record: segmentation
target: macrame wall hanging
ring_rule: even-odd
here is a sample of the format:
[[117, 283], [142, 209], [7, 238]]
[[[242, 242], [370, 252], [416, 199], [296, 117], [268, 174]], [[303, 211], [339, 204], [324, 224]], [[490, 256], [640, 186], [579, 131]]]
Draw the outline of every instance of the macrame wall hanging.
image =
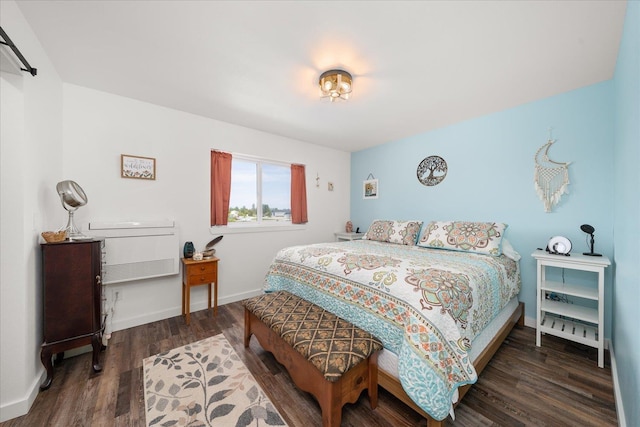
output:
[[538, 149], [535, 155], [534, 182], [536, 192], [544, 205], [545, 212], [551, 212], [552, 208], [559, 202], [563, 194], [568, 193], [569, 177], [568, 167], [570, 163], [557, 162], [550, 159], [548, 153], [551, 146], [556, 141], [551, 138], [551, 130], [548, 142]]

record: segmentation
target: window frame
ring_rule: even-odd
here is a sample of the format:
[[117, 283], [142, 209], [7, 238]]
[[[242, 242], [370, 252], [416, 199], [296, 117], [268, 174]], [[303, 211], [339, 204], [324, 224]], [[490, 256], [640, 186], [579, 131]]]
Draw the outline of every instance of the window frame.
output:
[[232, 152], [232, 163], [235, 159], [248, 162], [256, 163], [256, 185], [257, 189], [256, 193], [256, 211], [257, 221], [253, 222], [232, 222], [225, 225], [216, 225], [210, 226], [210, 234], [219, 234], [223, 229], [225, 233], [233, 234], [240, 233], [305, 230], [307, 224], [294, 224], [291, 220], [264, 224], [266, 223], [262, 219], [262, 165], [266, 164], [285, 167], [289, 168], [289, 174], [293, 163], [275, 160], [262, 157]]

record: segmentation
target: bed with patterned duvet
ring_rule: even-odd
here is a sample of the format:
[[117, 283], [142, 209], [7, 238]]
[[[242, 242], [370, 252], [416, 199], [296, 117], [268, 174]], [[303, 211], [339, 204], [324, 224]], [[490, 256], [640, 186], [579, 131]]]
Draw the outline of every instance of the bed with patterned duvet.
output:
[[[521, 283], [518, 255], [503, 237], [506, 224], [454, 221], [427, 223], [423, 229], [420, 221], [375, 220], [362, 240], [314, 244], [284, 248], [277, 253], [266, 275], [264, 288], [265, 292], [285, 290], [314, 303], [372, 333], [382, 341], [395, 367], [391, 369], [408, 397], [433, 420], [442, 420], [452, 413], [458, 387], [474, 383], [477, 379], [473, 356], [475, 342], [496, 317], [516, 302]], [[485, 338], [480, 345], [486, 346]]]

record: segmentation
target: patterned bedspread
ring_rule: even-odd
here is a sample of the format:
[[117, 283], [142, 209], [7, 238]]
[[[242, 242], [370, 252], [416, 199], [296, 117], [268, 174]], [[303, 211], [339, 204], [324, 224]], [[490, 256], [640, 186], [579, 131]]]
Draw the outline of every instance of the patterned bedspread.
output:
[[265, 291], [286, 290], [310, 301], [370, 332], [380, 339], [385, 347], [398, 355], [400, 381], [408, 395], [426, 412], [437, 420], [445, 419], [451, 408], [451, 398], [458, 386], [476, 382], [477, 376], [468, 355], [473, 340], [510, 299], [518, 294], [520, 289], [520, 273], [518, 263], [504, 255], [497, 257], [473, 253], [459, 252], [363, 240], [359, 241], [326, 243], [285, 248], [279, 252], [270, 267], [265, 280]]

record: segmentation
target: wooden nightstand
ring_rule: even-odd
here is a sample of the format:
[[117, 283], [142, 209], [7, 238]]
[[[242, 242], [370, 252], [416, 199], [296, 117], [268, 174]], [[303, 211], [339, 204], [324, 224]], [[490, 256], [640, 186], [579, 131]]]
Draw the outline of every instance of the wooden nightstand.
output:
[[191, 259], [182, 258], [183, 270], [182, 303], [182, 314], [185, 318], [186, 324], [190, 325], [190, 290], [192, 286], [208, 285], [208, 309], [211, 309], [211, 298], [212, 282], [214, 287], [214, 315], [217, 315], [218, 274], [218, 258], [214, 257], [213, 258], [199, 261], [195, 261]]

